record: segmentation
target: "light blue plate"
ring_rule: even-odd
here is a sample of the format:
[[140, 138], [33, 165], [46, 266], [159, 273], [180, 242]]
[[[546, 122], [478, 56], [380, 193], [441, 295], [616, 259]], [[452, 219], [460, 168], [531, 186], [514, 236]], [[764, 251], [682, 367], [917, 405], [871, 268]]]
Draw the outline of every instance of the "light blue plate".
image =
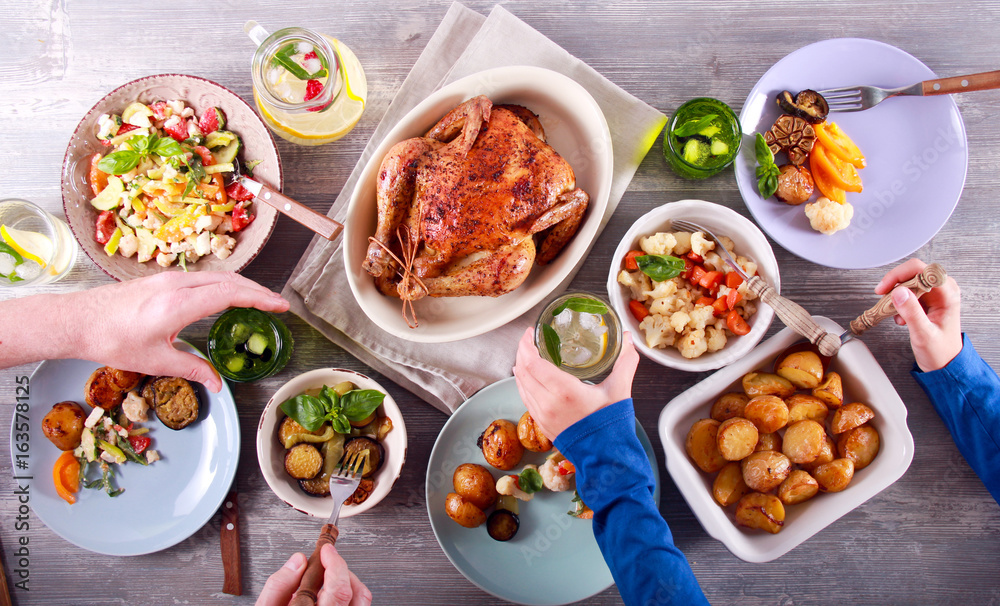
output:
[[[513, 378], [507, 378], [483, 389], [462, 405], [442, 428], [430, 455], [426, 485], [427, 504], [430, 521], [436, 537], [447, 557], [468, 580], [490, 594], [517, 604], [545, 606], [573, 603], [597, 594], [613, 585], [613, 579], [593, 536], [592, 521], [573, 518], [566, 513], [574, 508], [571, 502], [572, 492], [554, 493], [546, 490], [536, 494], [532, 501], [519, 504], [520, 531], [510, 542], [497, 542], [490, 538], [484, 525], [473, 529], [464, 528], [450, 519], [445, 512], [445, 498], [453, 490], [452, 475], [458, 465], [469, 462], [484, 465], [498, 478], [502, 472], [488, 466], [476, 442], [483, 430], [495, 419], [504, 418], [516, 423], [525, 410]], [[646, 433], [637, 422], [636, 431], [650, 460], [655, 480], [654, 499], [659, 500], [660, 483], [654, 454]], [[530, 463], [542, 464], [546, 453], [526, 452], [517, 470]]]
[[[15, 481], [20, 485], [30, 485], [30, 504], [38, 518], [57, 534], [77, 546], [99, 553], [121, 556], [139, 555], [159, 551], [183, 541], [202, 527], [218, 509], [230, 489], [237, 468], [240, 449], [240, 427], [234, 400], [226, 383], [219, 394], [212, 394], [198, 384], [193, 384], [202, 399], [199, 420], [178, 432], [168, 428], [151, 415], [145, 426], [150, 428], [151, 445], [163, 459], [146, 467], [132, 462], [116, 468], [116, 483], [126, 491], [113, 499], [100, 489], [81, 489], [76, 504], [70, 505], [57, 495], [52, 478], [53, 465], [61, 452], [42, 434], [41, 421], [55, 403], [68, 400], [78, 402], [89, 412], [84, 402], [84, 384], [99, 364], [80, 360], [55, 360], [42, 362], [31, 376], [28, 413], [28, 456], [18, 459], [18, 444], [24, 442], [18, 434], [25, 419], [14, 414], [11, 432], [11, 452]], [[177, 348], [205, 357], [189, 344], [178, 341]], [[27, 462], [27, 469], [19, 468], [19, 460]]]

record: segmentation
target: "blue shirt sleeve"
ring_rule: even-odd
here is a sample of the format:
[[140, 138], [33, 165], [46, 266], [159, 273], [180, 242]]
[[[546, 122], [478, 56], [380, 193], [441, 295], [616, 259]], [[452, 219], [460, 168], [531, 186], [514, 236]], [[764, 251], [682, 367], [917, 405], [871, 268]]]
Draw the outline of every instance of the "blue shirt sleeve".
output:
[[629, 605], [666, 604], [700, 605], [708, 603], [685, 557], [673, 543], [671, 533], [653, 498], [654, 481], [650, 463], [635, 431], [635, 416], [631, 399], [626, 399], [597, 411], [563, 431], [554, 444], [576, 467], [578, 492], [587, 506], [594, 510], [593, 526], [595, 537], [625, 603]]
[[975, 350], [967, 336], [963, 336], [963, 349], [946, 367], [935, 371], [921, 372], [915, 366], [912, 373], [917, 382], [925, 391], [950, 432], [960, 451], [996, 501], [1000, 504], [1000, 379]]

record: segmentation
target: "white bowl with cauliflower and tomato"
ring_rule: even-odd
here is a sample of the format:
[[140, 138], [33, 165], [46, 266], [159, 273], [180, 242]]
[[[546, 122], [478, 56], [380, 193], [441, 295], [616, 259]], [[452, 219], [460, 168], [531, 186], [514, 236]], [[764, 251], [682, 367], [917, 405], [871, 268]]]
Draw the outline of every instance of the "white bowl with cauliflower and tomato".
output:
[[780, 292], [780, 276], [774, 253], [762, 232], [750, 221], [727, 207], [700, 200], [680, 200], [655, 208], [638, 219], [624, 236], [613, 257], [607, 284], [609, 299], [621, 318], [625, 330], [631, 331], [636, 348], [649, 359], [665, 366], [695, 372], [721, 368], [742, 357], [761, 341], [773, 318], [773, 310], [758, 300], [735, 271], [726, 264], [716, 250], [716, 243], [705, 234], [674, 229], [671, 221], [685, 220], [702, 226], [718, 235], [732, 256], [749, 276], [755, 273]]

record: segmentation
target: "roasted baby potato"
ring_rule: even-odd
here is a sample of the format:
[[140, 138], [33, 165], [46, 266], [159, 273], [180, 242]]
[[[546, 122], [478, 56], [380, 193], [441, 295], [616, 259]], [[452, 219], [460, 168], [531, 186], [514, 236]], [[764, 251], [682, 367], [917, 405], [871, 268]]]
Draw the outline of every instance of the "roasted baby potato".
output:
[[777, 432], [771, 432], [773, 433], [759, 434], [758, 442], [754, 449], [754, 452], [767, 451], [775, 451], [780, 452], [782, 449], [782, 438]]
[[695, 422], [689, 431], [686, 440], [685, 447], [688, 454], [698, 467], [706, 473], [712, 473], [718, 471], [726, 464], [726, 460], [719, 451], [717, 437], [720, 422], [713, 419], [702, 419]]
[[824, 427], [818, 422], [806, 419], [789, 425], [784, 434], [782, 452], [795, 464], [806, 464], [812, 462], [819, 454], [825, 441], [826, 435]]
[[812, 395], [822, 400], [831, 409], [838, 409], [843, 403], [844, 396], [841, 376], [835, 372], [829, 372], [825, 376], [822, 382], [817, 387], [812, 390]]
[[778, 533], [783, 527], [785, 516], [784, 506], [776, 496], [754, 492], [745, 496], [738, 502], [735, 515], [737, 523], [745, 527], [764, 530], [773, 534]]
[[455, 492], [462, 496], [466, 501], [471, 503], [483, 511], [496, 504], [498, 496], [495, 485], [496, 481], [488, 469], [478, 464], [465, 463], [458, 466], [453, 475], [453, 485]]
[[286, 472], [292, 477], [299, 480], [305, 480], [313, 478], [321, 471], [323, 464], [323, 457], [319, 450], [311, 444], [306, 444], [302, 443], [295, 446], [286, 452], [284, 464]]
[[785, 481], [782, 482], [778, 489], [778, 497], [785, 505], [793, 505], [801, 503], [811, 498], [817, 494], [819, 490], [819, 484], [809, 473], [803, 470], [794, 470]]
[[831, 431], [835, 434], [840, 434], [865, 424], [875, 416], [874, 411], [869, 407], [862, 403], [852, 403], [841, 407], [835, 411], [831, 421]]
[[777, 487], [787, 478], [791, 471], [791, 462], [787, 456], [781, 453], [772, 451], [761, 451], [752, 454], [742, 461], [741, 465], [744, 481], [753, 490], [761, 492], [767, 492]]
[[739, 463], [734, 461], [726, 464], [719, 472], [713, 483], [713, 497], [722, 507], [726, 507], [737, 502], [750, 491], [743, 478], [741, 467]]
[[844, 490], [852, 480], [854, 472], [854, 464], [852, 460], [845, 458], [840, 458], [817, 467], [812, 472], [813, 476], [819, 484], [819, 488], [824, 492], [838, 492]]
[[869, 465], [879, 452], [880, 446], [880, 439], [877, 430], [870, 425], [863, 425], [841, 434], [838, 439], [837, 446], [837, 451], [841, 457], [853, 461], [855, 472]]
[[87, 415], [78, 403], [70, 401], [56, 403], [42, 420], [42, 432], [60, 450], [66, 451], [75, 449], [81, 442], [81, 437]]
[[710, 416], [716, 420], [722, 422], [734, 417], [742, 417], [744, 413], [744, 409], [750, 398], [743, 393], [735, 392], [732, 392], [721, 395], [712, 406]]
[[771, 395], [783, 398], [790, 396], [795, 392], [795, 388], [790, 381], [776, 374], [751, 372], [744, 376], [742, 380], [742, 386], [746, 394], [751, 398], [764, 395]]
[[491, 423], [481, 435], [477, 443], [481, 448], [487, 462], [494, 467], [506, 471], [514, 469], [520, 462], [525, 450], [518, 437], [517, 426], [510, 421], [503, 419], [497, 419]]
[[747, 419], [740, 417], [734, 417], [722, 422], [719, 426], [717, 432], [718, 450], [727, 461], [738, 461], [748, 456], [753, 452], [759, 437], [758, 431], [755, 425]]
[[122, 404], [128, 392], [120, 387], [117, 380], [122, 378], [115, 369], [105, 366], [94, 371], [87, 380], [84, 389], [85, 402], [92, 407], [110, 410]]
[[463, 527], [472, 528], [478, 527], [486, 521], [486, 515], [482, 510], [473, 504], [465, 500], [460, 494], [452, 492], [447, 495], [445, 506], [447, 515], [452, 519]]
[[830, 462], [837, 458], [837, 450], [836, 445], [833, 440], [829, 435], [825, 435], [823, 444], [821, 448], [820, 452], [812, 462], [801, 465], [806, 471], [812, 472], [816, 467]]
[[799, 421], [807, 419], [815, 421], [824, 424], [829, 411], [828, 407], [821, 399], [805, 394], [795, 394], [785, 399], [785, 402], [789, 410], [789, 423], [793, 423]]
[[818, 354], [812, 351], [807, 350], [792, 353], [784, 357], [777, 365], [776, 374], [788, 380], [791, 384], [800, 389], [812, 389], [818, 387], [823, 378], [823, 367], [822, 362]]
[[547, 452], [551, 450], [553, 446], [552, 442], [543, 434], [529, 413], [525, 412], [521, 417], [517, 425], [517, 436], [522, 445], [528, 450], [535, 452]]
[[763, 395], [752, 398], [747, 404], [744, 411], [744, 416], [755, 425], [760, 433], [773, 433], [784, 427], [787, 423], [789, 418], [789, 411], [787, 405], [780, 397], [773, 395]]

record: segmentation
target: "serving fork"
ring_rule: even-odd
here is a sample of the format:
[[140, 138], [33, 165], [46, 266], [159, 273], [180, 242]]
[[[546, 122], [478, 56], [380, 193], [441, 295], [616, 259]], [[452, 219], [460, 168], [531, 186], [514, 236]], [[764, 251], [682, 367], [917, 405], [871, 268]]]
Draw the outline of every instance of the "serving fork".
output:
[[871, 108], [888, 98], [896, 96], [928, 96], [980, 90], [1000, 89], [1000, 70], [968, 75], [929, 80], [898, 88], [886, 89], [874, 86], [852, 86], [818, 91], [826, 100], [831, 112], [848, 112], [859, 111]]
[[736, 262], [717, 236], [710, 230], [693, 222], [681, 220], [671, 220], [671, 227], [692, 232], [700, 231], [713, 240], [716, 244], [716, 250], [723, 260], [739, 274], [747, 284], [749, 290], [757, 295], [761, 301], [769, 305], [782, 322], [806, 338], [817, 347], [822, 355], [833, 357], [839, 350], [840, 340], [820, 327], [805, 309], [793, 301], [782, 296], [771, 286], [759, 276], [749, 276]]
[[334, 545], [339, 535], [339, 531], [336, 525], [344, 501], [352, 495], [360, 484], [362, 473], [368, 459], [368, 451], [355, 453], [343, 461], [338, 471], [330, 476], [330, 495], [333, 501], [333, 509], [330, 517], [322, 529], [314, 550], [309, 559], [298, 588], [288, 606], [315, 606], [318, 592], [323, 583], [324, 569], [320, 559], [322, 547], [327, 544]]

